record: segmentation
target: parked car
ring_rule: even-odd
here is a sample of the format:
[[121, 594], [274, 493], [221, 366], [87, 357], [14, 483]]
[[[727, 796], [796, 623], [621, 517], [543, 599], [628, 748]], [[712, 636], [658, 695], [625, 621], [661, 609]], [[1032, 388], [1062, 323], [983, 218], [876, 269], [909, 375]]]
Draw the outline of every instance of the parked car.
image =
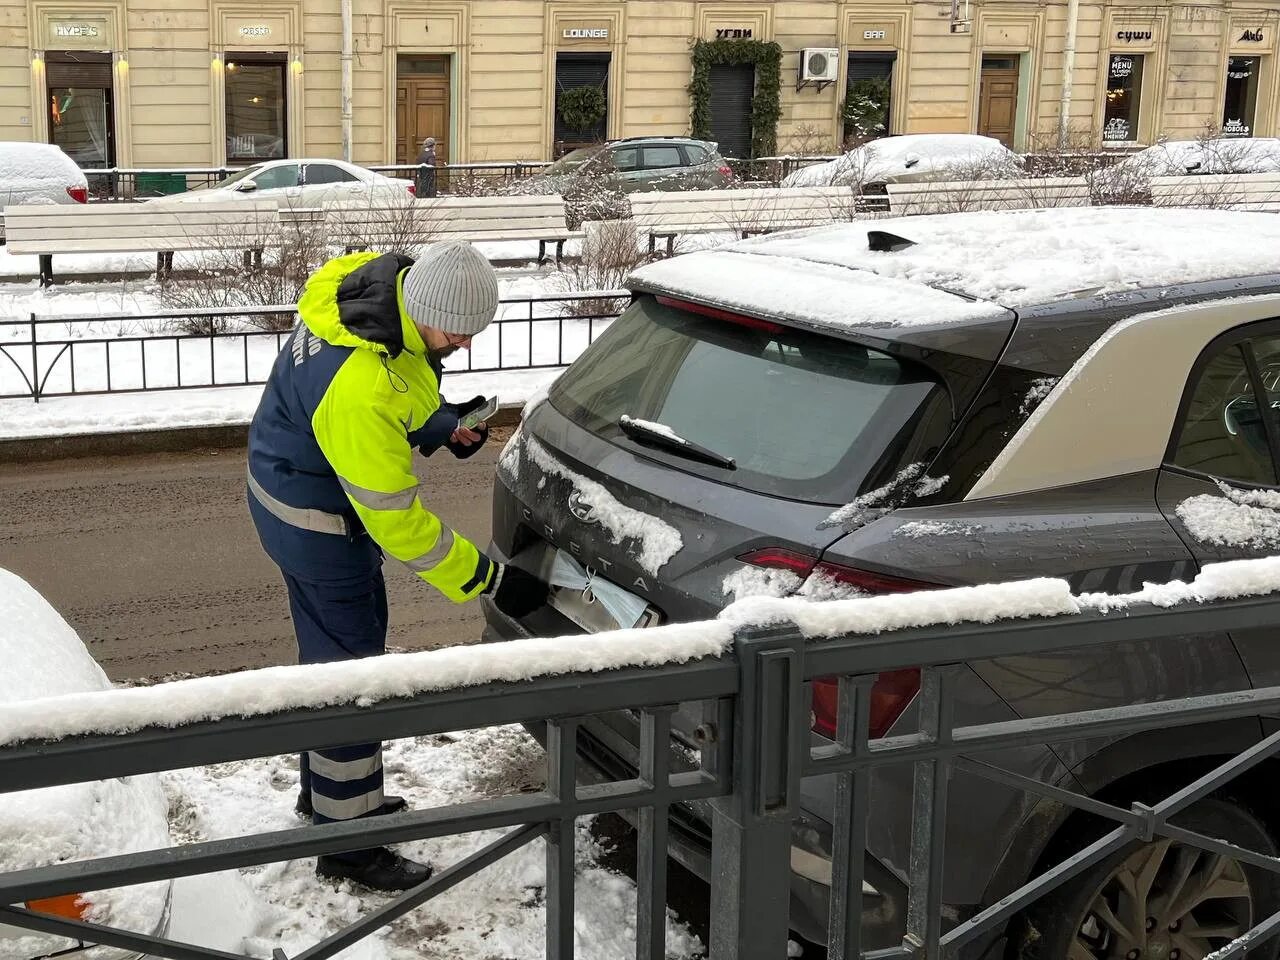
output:
[[[86, 203], [88, 198], [87, 180], [83, 172], [59, 147], [47, 144], [23, 142], [0, 142], [0, 212], [6, 205], [35, 204], [61, 204]], [[4, 230], [0, 225], [0, 239]]]
[[713, 189], [727, 186], [732, 181], [732, 171], [720, 154], [717, 144], [683, 137], [629, 138], [581, 148], [565, 155], [538, 174], [520, 182], [520, 193], [556, 194], [569, 195], [581, 181], [597, 180], [622, 193], [655, 190], [690, 190]]
[[[631, 277], [632, 304], [528, 411], [498, 466], [490, 555], [550, 578], [555, 565], [588, 570], [589, 591], [556, 586], [547, 605], [516, 622], [485, 601], [486, 640], [549, 636], [714, 617], [733, 599], [751, 595], [858, 596], [1052, 576], [1080, 591], [1122, 593], [1194, 575], [1202, 563], [1279, 552], [1249, 518], [1280, 500], [1280, 307], [1248, 297], [1280, 294], [1280, 217], [1196, 210], [1084, 208], [959, 214], [848, 223], [759, 238], [650, 264]], [[1008, 927], [1007, 957], [1206, 956], [1280, 908], [1280, 885], [1267, 873], [1173, 843], [1123, 849], [1050, 897]], [[986, 723], [1280, 683], [1280, 648], [1269, 630], [970, 664], [957, 689], [957, 724]], [[991, 781], [957, 776], [951, 782], [944, 891], [948, 924], [967, 918], [1090, 841], [1095, 823]], [[983, 755], [992, 764], [1121, 804], [1161, 799], [1263, 735], [1259, 718]], [[900, 946], [904, 932], [912, 782], [910, 765], [873, 770], [863, 906], [864, 949]], [[806, 778], [792, 838], [792, 926], [809, 939], [824, 940], [832, 871], [832, 779]], [[1274, 856], [1280, 827], [1272, 770], [1190, 810], [1187, 825]], [[592, 718], [579, 729], [582, 775], [615, 780], [637, 776], [638, 722], [629, 712]], [[870, 697], [873, 737], [913, 732], [919, 671], [881, 674]], [[699, 876], [710, 874], [710, 812], [698, 803], [672, 809], [671, 853]], [[834, 737], [836, 683], [813, 682], [813, 744]], [[675, 716], [672, 764], [688, 770], [701, 711]], [[1162, 902], [1157, 926], [1140, 917], [1127, 946], [1111, 920]], [[1144, 866], [1152, 882], [1141, 905], [1125, 899], [1126, 876]], [[972, 956], [1000, 956], [1001, 945], [986, 940]]]
[[356, 204], [400, 201], [413, 196], [415, 191], [413, 181], [388, 177], [344, 161], [323, 159], [291, 159], [270, 161], [249, 167], [212, 186], [196, 188], [188, 192], [152, 199], [150, 203], [177, 204], [255, 200], [275, 200], [281, 208], [306, 208], [338, 203]]
[[965, 179], [998, 179], [1018, 176], [1023, 171], [1020, 158], [994, 138], [965, 134], [914, 134], [888, 137], [870, 141], [831, 161], [802, 168], [788, 175], [782, 182], [782, 187], [849, 186], [861, 188], [864, 192], [884, 194], [884, 184]]
[[[135, 776], [4, 794], [0, 807], [0, 872], [168, 847], [170, 843], [166, 799], [156, 776]], [[111, 688], [111, 683], [70, 626], [33, 587], [14, 574], [0, 568], [0, 657], [5, 665], [0, 687], [0, 703], [13, 703]], [[109, 890], [91, 891], [26, 904], [30, 909], [161, 936], [167, 934], [172, 892], [169, 880]], [[130, 956], [126, 951], [97, 947], [0, 924], [0, 960], [31, 960], [54, 956], [62, 958], [81, 956], [95, 960], [122, 960]]]
[[1196, 140], [1164, 141], [1140, 151], [1120, 161], [1111, 170], [1136, 172], [1146, 177], [1178, 176], [1216, 174], [1247, 174], [1280, 172], [1280, 138], [1204, 138]]

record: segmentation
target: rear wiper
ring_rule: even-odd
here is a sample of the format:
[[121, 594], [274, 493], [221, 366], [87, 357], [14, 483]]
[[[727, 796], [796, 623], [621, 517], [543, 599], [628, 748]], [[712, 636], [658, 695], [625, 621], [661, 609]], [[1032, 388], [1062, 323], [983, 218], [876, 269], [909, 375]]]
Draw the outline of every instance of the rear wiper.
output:
[[682, 457], [731, 470], [737, 469], [735, 461], [731, 458], [680, 437], [672, 430], [664, 425], [635, 419], [625, 414], [619, 418], [618, 425], [627, 436], [639, 443], [656, 446]]

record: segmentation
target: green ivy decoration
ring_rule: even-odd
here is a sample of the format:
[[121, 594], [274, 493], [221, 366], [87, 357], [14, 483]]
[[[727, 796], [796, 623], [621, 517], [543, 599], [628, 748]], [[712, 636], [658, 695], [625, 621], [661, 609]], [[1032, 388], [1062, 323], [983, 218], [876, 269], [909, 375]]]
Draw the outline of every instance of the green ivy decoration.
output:
[[695, 42], [692, 49], [693, 75], [688, 89], [691, 96], [691, 129], [693, 138], [710, 139], [710, 74], [712, 65], [754, 65], [756, 86], [751, 108], [752, 158], [776, 154], [777, 127], [781, 114], [780, 84], [782, 51], [779, 44], [765, 41], [737, 39], [733, 40], [700, 40]]
[[598, 86], [584, 85], [562, 91], [558, 98], [557, 109], [560, 117], [569, 129], [579, 132], [591, 131], [605, 118], [607, 111], [607, 104], [604, 92]]
[[843, 118], [846, 137], [854, 137], [861, 140], [866, 140], [884, 136], [888, 133], [888, 110], [891, 87], [888, 78], [877, 77], [852, 81], [848, 85], [843, 111]]

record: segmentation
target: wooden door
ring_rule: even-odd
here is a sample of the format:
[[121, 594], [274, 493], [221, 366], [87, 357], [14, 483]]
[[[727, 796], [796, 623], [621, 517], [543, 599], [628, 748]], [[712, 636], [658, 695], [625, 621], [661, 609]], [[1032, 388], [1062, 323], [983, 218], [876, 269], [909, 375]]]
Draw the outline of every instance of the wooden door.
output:
[[979, 104], [978, 133], [1000, 140], [1006, 147], [1013, 149], [1017, 107], [1019, 77], [1017, 67], [990, 67], [984, 65], [981, 75]]
[[423, 141], [428, 137], [435, 137], [437, 162], [443, 164], [450, 160], [450, 92], [448, 76], [403, 77], [398, 80], [396, 107], [397, 139], [397, 163], [410, 164], [415, 162]]

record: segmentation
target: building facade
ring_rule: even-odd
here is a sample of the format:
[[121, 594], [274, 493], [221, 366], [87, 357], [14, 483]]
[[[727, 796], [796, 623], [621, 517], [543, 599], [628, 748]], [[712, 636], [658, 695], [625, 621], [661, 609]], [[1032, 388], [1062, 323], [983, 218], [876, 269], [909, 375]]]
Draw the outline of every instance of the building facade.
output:
[[[1117, 146], [1196, 136], [1213, 127], [1239, 136], [1276, 136], [1280, 111], [1275, 44], [1280, 8], [1236, 0], [1172, 3], [1068, 0], [708, 0], [352, 0], [352, 160], [367, 164], [411, 161], [422, 138], [436, 136], [438, 157], [454, 163], [549, 158], [571, 145], [596, 138], [689, 133], [692, 43], [701, 40], [776, 42], [782, 50], [778, 147], [784, 151], [831, 151], [848, 135], [980, 131], [1027, 150], [1057, 134], [1065, 102], [1072, 139]], [[267, 157], [342, 156], [341, 78], [343, 57], [341, 0], [0, 0], [0, 139], [59, 142], [83, 167], [179, 167], [237, 165]], [[710, 87], [711, 131], [731, 157], [750, 149], [755, 67], [713, 66]], [[571, 96], [573, 110], [560, 109], [567, 92], [593, 86], [603, 95]]]

